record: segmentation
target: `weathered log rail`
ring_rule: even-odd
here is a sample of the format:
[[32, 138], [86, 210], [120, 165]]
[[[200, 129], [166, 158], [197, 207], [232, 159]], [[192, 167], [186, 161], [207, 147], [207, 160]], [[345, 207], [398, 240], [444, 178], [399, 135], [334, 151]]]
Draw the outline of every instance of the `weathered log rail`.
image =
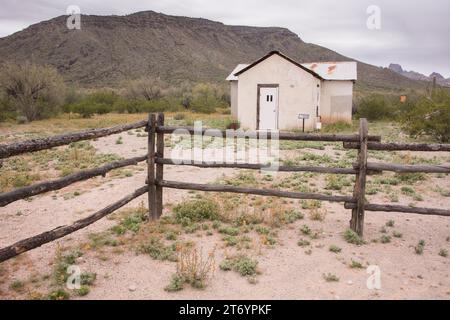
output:
[[[359, 134], [347, 135], [336, 134], [332, 135], [279, 132], [272, 135], [262, 132], [251, 132], [209, 129], [209, 128], [198, 130], [192, 127], [176, 127], [164, 125], [164, 114], [150, 114], [148, 120], [109, 128], [88, 130], [81, 132], [9, 144], [0, 144], [0, 159], [65, 145], [78, 141], [98, 138], [134, 129], [145, 127], [148, 134], [148, 155], [113, 162], [97, 168], [81, 171], [59, 179], [44, 182], [0, 194], [0, 208], [16, 201], [47, 192], [61, 189], [74, 183], [98, 176], [104, 176], [112, 170], [147, 161], [147, 185], [138, 189], [131, 194], [88, 217], [77, 221], [71, 225], [61, 227], [23, 240], [0, 250], [0, 262], [4, 261], [84, 228], [117, 210], [133, 200], [147, 193], [150, 219], [154, 220], [161, 217], [163, 208], [163, 188], [212, 192], [222, 192], [297, 199], [306, 199], [344, 203], [344, 207], [352, 211], [350, 227], [361, 236], [363, 235], [365, 211], [395, 212], [427, 215], [450, 216], [450, 210], [430, 208], [422, 208], [406, 206], [368, 203], [365, 196], [366, 175], [377, 174], [386, 171], [401, 173], [450, 173], [450, 167], [442, 165], [408, 165], [368, 162], [368, 150], [401, 151], [415, 151], [446, 152], [450, 151], [450, 145], [440, 144], [417, 144], [381, 143], [381, 137], [368, 135], [368, 125], [366, 119], [361, 119]], [[358, 150], [357, 162], [350, 168], [341, 168], [310, 166], [272, 166], [272, 164], [244, 163], [213, 163], [164, 158], [164, 138], [165, 134], [198, 135], [238, 139], [250, 139], [271, 138], [280, 140], [301, 141], [343, 142], [344, 148]], [[241, 187], [225, 185], [199, 184], [164, 180], [164, 165], [191, 166], [202, 168], [225, 168], [288, 172], [310, 172], [326, 174], [356, 175], [356, 180], [353, 195], [349, 196], [294, 192], [278, 190]]]
[[15, 243], [12, 245], [0, 249], [0, 263], [23, 253], [63, 237], [88, 226], [119, 209], [148, 191], [148, 187], [145, 186], [138, 189], [131, 194], [112, 204], [97, 212], [96, 213], [85, 218], [77, 221], [71, 225], [60, 227], [20, 241]]
[[103, 166], [88, 170], [80, 171], [62, 178], [51, 181], [47, 181], [21, 188], [8, 192], [0, 194], [0, 208], [13, 202], [51, 191], [58, 190], [77, 182], [82, 181], [98, 176], [104, 176], [109, 172], [113, 170], [133, 165], [136, 165], [141, 162], [146, 161], [147, 156], [142, 156], [109, 163]]
[[49, 149], [60, 146], [67, 145], [71, 143], [86, 140], [91, 140], [135, 129], [146, 127], [149, 123], [146, 121], [141, 121], [135, 123], [115, 126], [115, 127], [87, 130], [75, 133], [64, 134], [50, 137], [29, 140], [21, 142], [6, 144], [0, 144], [0, 159], [6, 158], [17, 155]]
[[[4, 248], [0, 249], [0, 263], [23, 253], [65, 236], [86, 227], [104, 217], [112, 213], [138, 197], [148, 192], [150, 186], [145, 186], [138, 189], [131, 194], [95, 213], [70, 225], [58, 228], [20, 241]], [[99, 176], [104, 176], [109, 172], [113, 170], [130, 166], [135, 165], [148, 159], [148, 155], [137, 157], [112, 162], [96, 168], [80, 171], [64, 177], [50, 181], [46, 181], [0, 194], [0, 208], [19, 200], [24, 199], [51, 191], [59, 190], [75, 183]], [[29, 152], [33, 152], [52, 148], [69, 144], [73, 142], [98, 138], [120, 133], [126, 131], [149, 126], [149, 121], [141, 121], [135, 123], [100, 129], [96, 129], [44, 138], [40, 139], [35, 139], [22, 142], [0, 145], [0, 158], [7, 158]]]

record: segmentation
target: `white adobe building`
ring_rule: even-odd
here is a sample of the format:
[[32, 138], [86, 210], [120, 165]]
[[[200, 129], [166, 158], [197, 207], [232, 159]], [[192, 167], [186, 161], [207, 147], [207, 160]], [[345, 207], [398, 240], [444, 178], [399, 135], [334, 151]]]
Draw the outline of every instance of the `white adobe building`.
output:
[[232, 115], [238, 119], [243, 129], [260, 130], [264, 129], [281, 130], [303, 130], [308, 131], [320, 129], [322, 123], [332, 123], [338, 121], [352, 122], [353, 87], [357, 77], [357, 66], [356, 62], [299, 63], [277, 51], [273, 51], [251, 64], [239, 64], [226, 79], [231, 84], [231, 103]]

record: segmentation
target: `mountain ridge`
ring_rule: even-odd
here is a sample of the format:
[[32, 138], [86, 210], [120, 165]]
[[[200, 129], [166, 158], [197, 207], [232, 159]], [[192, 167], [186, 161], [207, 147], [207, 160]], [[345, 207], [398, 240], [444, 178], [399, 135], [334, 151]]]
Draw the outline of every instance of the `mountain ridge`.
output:
[[446, 78], [439, 73], [435, 72], [432, 73], [428, 76], [427, 76], [423, 74], [412, 70], [408, 71], [404, 70], [402, 66], [400, 64], [392, 63], [391, 63], [388, 68], [393, 71], [397, 73], [413, 80], [416, 80], [429, 82], [433, 82], [433, 79], [436, 78], [436, 83], [442, 86], [449, 87], [450, 87], [450, 78]]
[[250, 63], [270, 51], [279, 50], [299, 62], [326, 61], [358, 61], [358, 85], [362, 88], [402, 90], [406, 88], [423, 88], [425, 83], [412, 80], [385, 68], [380, 68], [349, 58], [329, 49], [310, 43], [306, 43], [296, 34], [286, 28], [272, 27], [233, 26], [206, 19], [166, 15], [152, 11], [144, 11], [121, 16], [81, 15], [81, 30], [69, 30], [66, 26], [67, 15], [34, 24], [23, 30], [0, 39], [0, 61], [20, 61], [30, 60], [35, 63], [54, 65], [68, 82], [88, 87], [118, 86], [125, 80], [145, 76], [158, 78], [174, 86], [184, 82], [222, 82], [232, 69], [239, 63]]

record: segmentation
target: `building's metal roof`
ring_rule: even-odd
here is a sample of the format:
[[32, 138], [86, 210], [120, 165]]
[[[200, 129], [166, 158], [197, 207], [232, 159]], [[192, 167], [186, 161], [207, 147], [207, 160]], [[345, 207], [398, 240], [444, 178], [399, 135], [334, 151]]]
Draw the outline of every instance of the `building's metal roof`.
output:
[[357, 62], [313, 62], [311, 63], [303, 63], [302, 65], [310, 70], [314, 71], [326, 80], [353, 80], [351, 81], [357, 80]]
[[231, 73], [226, 79], [228, 81], [237, 81], [238, 79], [238, 78], [235, 74], [249, 66], [249, 64], [239, 64]]

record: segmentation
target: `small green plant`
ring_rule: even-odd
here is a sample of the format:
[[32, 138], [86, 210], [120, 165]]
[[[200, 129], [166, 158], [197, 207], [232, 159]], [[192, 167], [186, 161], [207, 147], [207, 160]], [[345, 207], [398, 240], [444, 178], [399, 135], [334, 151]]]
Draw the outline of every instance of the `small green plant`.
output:
[[69, 293], [68, 293], [62, 289], [58, 289], [58, 290], [53, 291], [49, 293], [48, 298], [50, 300], [68, 300], [70, 297]]
[[304, 218], [304, 215], [298, 211], [293, 209], [292, 209], [285, 211], [282, 216], [282, 218], [283, 222], [287, 224], [291, 224], [295, 222]]
[[446, 249], [441, 249], [439, 252], [439, 256], [444, 257], [448, 257], [448, 250]]
[[234, 236], [228, 236], [228, 235], [224, 237], [223, 240], [225, 242], [226, 246], [230, 246], [231, 247], [236, 246], [239, 242], [238, 238]]
[[159, 238], [152, 237], [147, 244], [141, 246], [141, 251], [145, 253], [151, 255], [149, 256], [155, 260], [166, 261], [177, 261], [176, 252], [176, 245], [175, 243], [166, 247]]
[[301, 247], [305, 247], [310, 245], [310, 242], [309, 241], [304, 239], [300, 239], [297, 244], [297, 245]]
[[329, 273], [325, 274], [323, 274], [323, 278], [328, 282], [339, 282], [340, 279], [336, 275]]
[[329, 247], [329, 251], [338, 254], [336, 253], [340, 253], [342, 250], [341, 248], [335, 245], [332, 245]]
[[271, 231], [269, 228], [259, 225], [257, 226], [256, 226], [255, 230], [258, 234], [263, 235], [268, 235], [272, 232]]
[[389, 220], [386, 224], [387, 227], [391, 227], [391, 228], [395, 226], [395, 221], [393, 220]]
[[170, 230], [166, 232], [165, 235], [166, 240], [173, 241], [177, 240], [177, 233], [174, 231]]
[[402, 182], [411, 185], [417, 182], [426, 180], [426, 178], [425, 174], [421, 173], [398, 173], [394, 176], [397, 178]]
[[10, 284], [9, 288], [15, 291], [19, 291], [23, 290], [24, 286], [25, 286], [23, 282], [19, 280], [15, 280]]
[[361, 245], [365, 244], [365, 241], [356, 233], [352, 230], [351, 229], [347, 229], [344, 233], [343, 236], [345, 240], [349, 243], [357, 245]]
[[244, 255], [237, 255], [237, 256], [226, 258], [220, 265], [220, 269], [224, 271], [228, 271], [232, 270], [238, 273], [244, 277], [249, 277], [253, 276], [257, 274], [257, 269], [258, 261], [250, 258]]
[[164, 289], [165, 291], [170, 292], [175, 292], [183, 290], [185, 281], [183, 277], [177, 274], [173, 274], [175, 275], [172, 275], [169, 285], [167, 285]]
[[87, 296], [85, 295], [89, 294], [90, 290], [89, 286], [83, 285], [82, 285], [76, 292], [78, 296]]
[[382, 244], [383, 243], [384, 244], [392, 242], [391, 241], [391, 237], [388, 235], [382, 235], [380, 240]]
[[300, 232], [304, 235], [311, 235], [312, 231], [310, 227], [306, 225], [304, 225], [300, 228]]
[[240, 232], [239, 228], [237, 228], [229, 226], [223, 226], [218, 229], [219, 233], [224, 234], [231, 236], [235, 236], [239, 234]]
[[175, 212], [175, 216], [176, 220], [180, 223], [184, 221], [189, 220], [195, 222], [201, 222], [205, 220], [216, 220], [219, 216], [219, 209], [216, 203], [211, 200], [205, 199], [198, 199], [179, 204], [172, 210]]
[[119, 136], [115, 143], [118, 145], [119, 145], [123, 144], [123, 140], [122, 136]]
[[309, 218], [314, 221], [324, 221], [326, 216], [326, 210], [318, 208], [314, 208], [310, 210], [309, 214]]
[[90, 286], [93, 285], [97, 277], [96, 273], [89, 272], [85, 272], [80, 275], [80, 281], [81, 285], [86, 285]]
[[350, 268], [355, 269], [362, 269], [363, 267], [363, 265], [359, 262], [352, 260], [351, 261]]
[[425, 247], [425, 242], [424, 240], [420, 240], [417, 246], [415, 246], [415, 253], [419, 255], [422, 255]]
[[402, 194], [413, 197], [416, 195], [415, 190], [413, 188], [406, 186], [402, 187], [401, 190]]
[[403, 234], [397, 231], [394, 231], [393, 234], [394, 237], [397, 238], [402, 238], [403, 236]]

